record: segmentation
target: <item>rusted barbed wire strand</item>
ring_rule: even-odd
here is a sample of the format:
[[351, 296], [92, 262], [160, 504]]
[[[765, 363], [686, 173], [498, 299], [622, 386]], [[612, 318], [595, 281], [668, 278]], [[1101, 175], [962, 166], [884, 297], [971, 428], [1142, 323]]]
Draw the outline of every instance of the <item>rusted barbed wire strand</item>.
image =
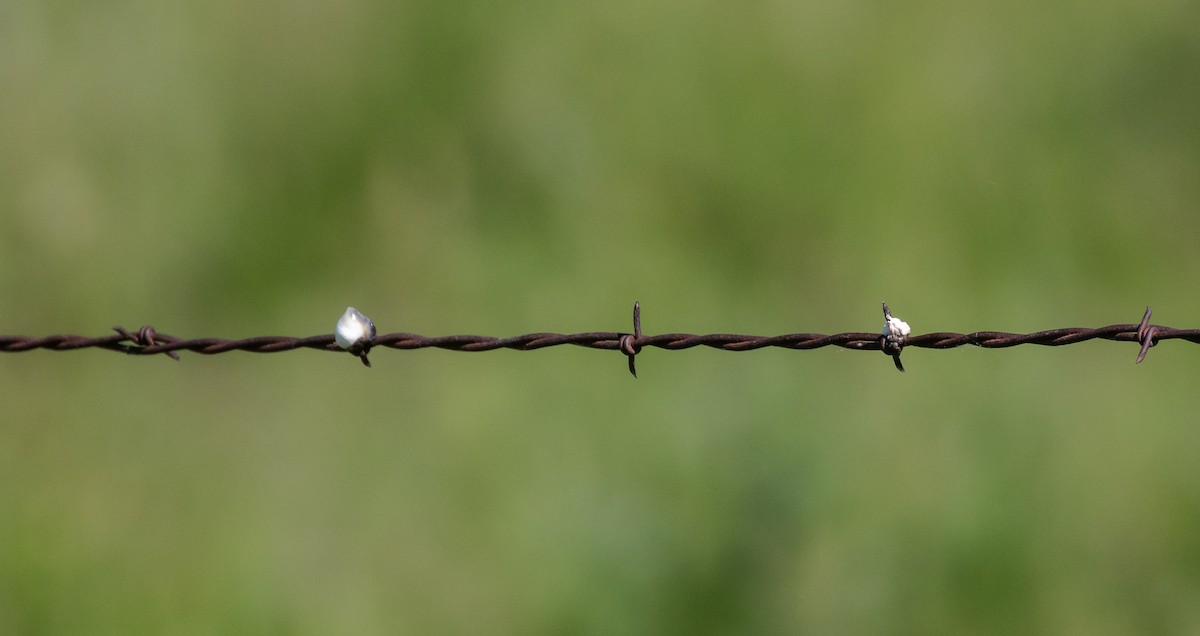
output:
[[[701, 346], [730, 351], [747, 351], [770, 347], [805, 350], [834, 346], [854, 350], [883, 351], [894, 358], [898, 369], [904, 371], [899, 362], [900, 351], [905, 347], [949, 349], [968, 345], [988, 349], [1005, 348], [1021, 345], [1062, 346], [1096, 339], [1137, 342], [1141, 345], [1136, 362], [1142, 362], [1149, 348], [1162, 341], [1178, 339], [1200, 344], [1200, 329], [1178, 329], [1149, 323], [1151, 311], [1148, 306], [1140, 323], [1112, 325], [1094, 328], [1070, 327], [1026, 333], [979, 331], [968, 333], [940, 332], [889, 338], [886, 333], [852, 332], [833, 334], [797, 333], [773, 336], [764, 336], [727, 333], [703, 334], [674, 333], [644, 335], [641, 330], [640, 304], [634, 303], [634, 332], [532, 333], [502, 338], [476, 335], [458, 335], [430, 337], [409, 333], [392, 333], [376, 336], [371, 343], [372, 347], [405, 350], [429, 348], [473, 352], [507, 349], [526, 351], [564, 345], [619, 351], [628, 357], [629, 370], [636, 377], [635, 356], [646, 347], [677, 350]], [[134, 355], [167, 355], [179, 360], [178, 352], [185, 351], [208, 355], [236, 351], [271, 353], [303, 349], [346, 352], [336, 344], [333, 333], [306, 337], [264, 336], [241, 339], [200, 338], [184, 339], [157, 332], [153, 327], [144, 326], [134, 332], [116, 326], [113, 334], [97, 337], [73, 335], [54, 335], [42, 337], [0, 336], [0, 352], [14, 353], [34, 350], [71, 351], [88, 348], [99, 348]], [[891, 319], [885, 304], [885, 318]]]

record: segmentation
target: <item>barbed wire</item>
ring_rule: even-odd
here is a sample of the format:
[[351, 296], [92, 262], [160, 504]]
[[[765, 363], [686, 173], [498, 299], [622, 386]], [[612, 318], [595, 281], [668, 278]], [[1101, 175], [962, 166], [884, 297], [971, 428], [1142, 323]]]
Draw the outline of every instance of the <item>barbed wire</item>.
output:
[[1143, 361], [1149, 348], [1164, 340], [1178, 339], [1200, 344], [1200, 329], [1182, 329], [1150, 324], [1151, 309], [1147, 307], [1140, 323], [1111, 325], [1097, 328], [1070, 327], [1027, 333], [980, 331], [969, 333], [937, 332], [910, 336], [907, 323], [894, 318], [884, 303], [885, 326], [882, 333], [854, 332], [831, 334], [797, 333], [773, 336], [762, 336], [725, 333], [705, 334], [671, 333], [651, 335], [642, 334], [640, 303], [634, 303], [634, 332], [532, 333], [503, 338], [477, 335], [425, 336], [409, 333], [392, 333], [375, 336], [372, 324], [370, 336], [350, 347], [341, 346], [333, 333], [306, 337], [264, 336], [241, 339], [202, 338], [184, 339], [164, 334], [147, 325], [133, 332], [116, 326], [113, 334], [104, 336], [54, 335], [42, 337], [0, 336], [0, 352], [14, 353], [42, 349], [64, 351], [97, 348], [139, 356], [164, 354], [178, 360], [181, 350], [210, 355], [234, 351], [269, 353], [306, 349], [352, 353], [370, 367], [367, 354], [372, 347], [405, 350], [432, 348], [470, 352], [506, 349], [529, 351], [564, 345], [619, 351], [626, 355], [630, 372], [636, 377], [635, 356], [647, 347], [676, 351], [701, 346], [730, 351], [747, 351], [770, 347], [805, 350], [834, 346], [852, 350], [881, 351], [892, 357], [901, 372], [900, 353], [906, 347], [949, 349], [968, 345], [988, 349], [1004, 348], [1021, 345], [1061, 346], [1097, 339], [1140, 343], [1136, 364]]

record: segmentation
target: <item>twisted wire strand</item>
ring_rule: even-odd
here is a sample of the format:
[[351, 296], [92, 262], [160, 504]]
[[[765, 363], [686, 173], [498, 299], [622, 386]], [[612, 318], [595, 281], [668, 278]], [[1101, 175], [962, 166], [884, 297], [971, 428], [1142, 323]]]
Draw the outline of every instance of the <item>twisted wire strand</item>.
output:
[[[376, 336], [371, 346], [403, 350], [430, 348], [472, 352], [506, 349], [528, 351], [556, 346], [569, 345], [608, 350], [623, 350], [631, 356], [643, 347], [678, 350], [702, 346], [730, 351], [746, 351], [770, 347], [805, 350], [834, 346], [848, 349], [874, 351], [882, 350], [881, 336], [877, 333], [849, 332], [828, 335], [805, 333], [765, 336], [719, 333], [702, 335], [683, 333], [644, 335], [619, 332], [592, 332], [568, 334], [539, 332], [503, 338], [475, 335], [458, 335], [430, 337], [409, 333], [393, 333]], [[14, 353], [41, 349], [63, 351], [96, 348], [136, 355], [174, 354], [185, 351], [208, 355], [237, 351], [268, 353], [305, 349], [343, 352], [331, 333], [306, 337], [264, 336], [241, 339], [202, 338], [183, 339], [157, 332], [148, 326], [134, 332], [117, 327], [114, 334], [98, 337], [65, 334], [40, 337], [0, 335], [0, 352]], [[903, 346], [936, 349], [970, 346], [991, 349], [1022, 345], [1061, 346], [1097, 339], [1138, 342], [1147, 347], [1159, 341], [1177, 339], [1200, 344], [1200, 329], [1181, 329], [1149, 324], [1144, 321], [1140, 324], [1118, 324], [1095, 328], [1069, 327], [1021, 334], [997, 331], [979, 331], [971, 333], [942, 332], [908, 336]]]

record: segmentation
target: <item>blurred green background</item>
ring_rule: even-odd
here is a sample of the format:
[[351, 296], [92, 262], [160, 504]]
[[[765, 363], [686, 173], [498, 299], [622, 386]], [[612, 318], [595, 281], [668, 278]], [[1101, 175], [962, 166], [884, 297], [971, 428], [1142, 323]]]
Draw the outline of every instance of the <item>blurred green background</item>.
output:
[[[9, 0], [0, 10], [0, 333], [104, 335], [110, 326], [149, 324], [178, 337], [326, 334], [348, 304], [365, 311], [381, 329], [435, 335], [628, 330], [631, 303], [641, 300], [647, 333], [877, 331], [883, 299], [917, 331], [1021, 330], [1136, 322], [1149, 303], [1159, 324], [1200, 327], [1200, 5], [1193, 2], [605, 2], [234, 2]], [[100, 351], [0, 354], [0, 632], [7, 634], [950, 633], [1146, 634], [1200, 632], [1200, 447], [1195, 380], [1200, 348], [1168, 341], [1135, 368], [1135, 345], [1096, 341], [1067, 348], [908, 350], [902, 376], [882, 354], [845, 351], [644, 351], [635, 381], [617, 353], [563, 347], [533, 352], [376, 351], [369, 371], [351, 357], [310, 351], [141, 359]]]

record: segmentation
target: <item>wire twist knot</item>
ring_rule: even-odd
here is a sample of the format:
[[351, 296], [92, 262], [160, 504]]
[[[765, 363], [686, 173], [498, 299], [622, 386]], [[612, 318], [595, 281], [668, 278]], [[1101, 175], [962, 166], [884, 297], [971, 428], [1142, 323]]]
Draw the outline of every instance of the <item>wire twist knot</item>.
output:
[[[160, 342], [160, 336], [151, 325], [143, 325], [137, 331], [132, 333], [119, 326], [113, 328], [117, 333], [130, 342], [125, 348], [126, 353], [133, 354], [139, 353], [145, 348], [167, 343], [173, 339], [168, 336], [161, 336], [163, 342]], [[163, 353], [175, 360], [180, 360], [179, 354], [175, 351], [164, 351]]]

